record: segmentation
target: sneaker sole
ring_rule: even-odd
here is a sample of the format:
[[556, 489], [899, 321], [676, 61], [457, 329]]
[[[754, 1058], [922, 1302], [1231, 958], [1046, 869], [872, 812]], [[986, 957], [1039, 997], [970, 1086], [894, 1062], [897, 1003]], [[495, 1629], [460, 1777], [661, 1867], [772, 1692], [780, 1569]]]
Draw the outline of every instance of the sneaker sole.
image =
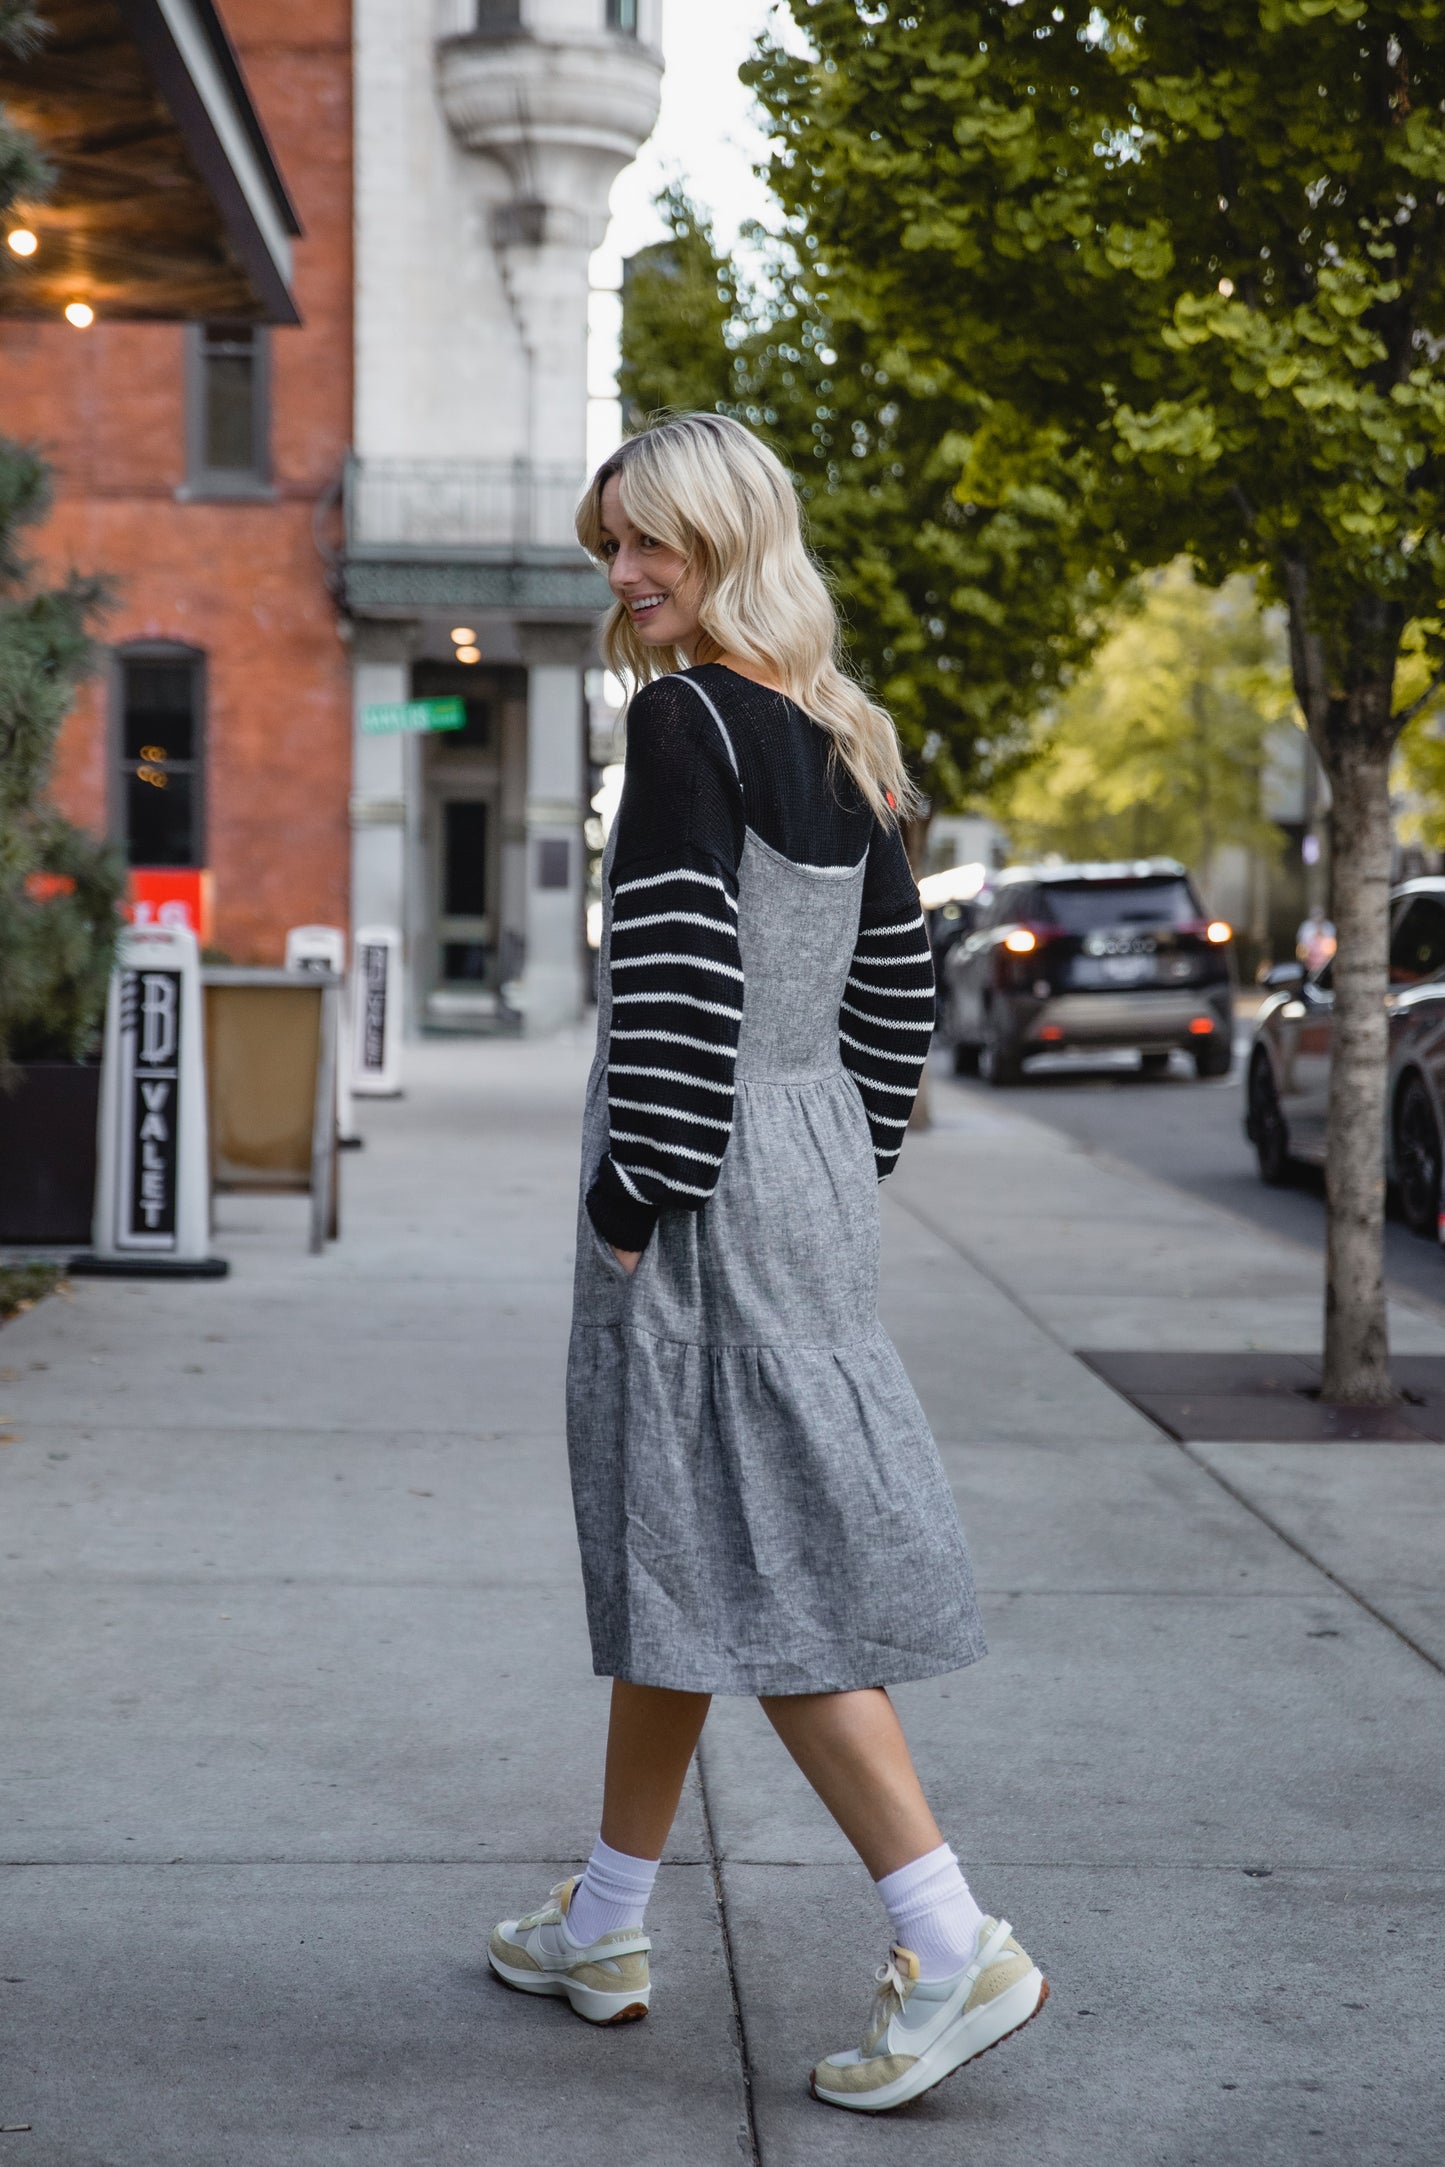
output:
[[638, 2020], [647, 2016], [651, 1990], [650, 1984], [639, 1992], [608, 1994], [560, 1975], [523, 1971], [501, 1964], [489, 1949], [488, 1964], [495, 1976], [514, 1990], [544, 1997], [565, 1999], [578, 2016], [595, 2025], [609, 2025]]
[[[993, 2022], [1003, 2025], [979, 2043], [971, 2043], [967, 2037], [924, 2055], [907, 2074], [869, 2094], [831, 2092], [818, 2086], [816, 2072], [810, 2078], [810, 2092], [817, 2101], [849, 2111], [872, 2113], [888, 2112], [932, 2091], [960, 2069], [1023, 2029], [1042, 2009], [1049, 1996], [1048, 1982], [1038, 1973], [1025, 1978], [985, 2007]], [[1036, 1979], [1038, 1990], [1030, 2006], [1023, 2006]]]

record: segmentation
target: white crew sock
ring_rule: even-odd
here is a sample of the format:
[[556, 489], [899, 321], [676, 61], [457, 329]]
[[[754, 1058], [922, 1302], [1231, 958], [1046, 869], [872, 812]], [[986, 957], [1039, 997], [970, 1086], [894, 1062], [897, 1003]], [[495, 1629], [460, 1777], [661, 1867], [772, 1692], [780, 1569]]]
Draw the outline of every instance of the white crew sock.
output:
[[985, 1916], [972, 1896], [952, 1848], [946, 1843], [878, 1880], [875, 1885], [889, 1913], [894, 1941], [913, 1952], [919, 1959], [921, 1981], [937, 1980], [958, 1972], [973, 1958], [979, 1928]]
[[599, 1835], [584, 1873], [573, 1892], [564, 1923], [568, 1936], [580, 1945], [589, 1945], [611, 1931], [640, 1929], [660, 1862], [637, 1858], [611, 1848]]

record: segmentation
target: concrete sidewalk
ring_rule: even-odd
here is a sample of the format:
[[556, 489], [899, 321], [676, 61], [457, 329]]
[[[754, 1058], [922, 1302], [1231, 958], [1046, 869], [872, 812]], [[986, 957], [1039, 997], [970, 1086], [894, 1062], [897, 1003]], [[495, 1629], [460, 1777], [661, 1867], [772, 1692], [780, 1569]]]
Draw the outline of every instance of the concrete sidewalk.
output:
[[[749, 1703], [718, 1703], [658, 1886], [655, 2008], [647, 2024], [599, 2033], [490, 1981], [481, 1954], [491, 1919], [534, 1901], [584, 1854], [595, 1828], [606, 1688], [589, 1674], [561, 1425], [578, 1111], [586, 1048], [440, 1044], [412, 1051], [407, 1100], [363, 1109], [369, 1148], [345, 1166], [343, 1241], [309, 1260], [299, 1205], [228, 1202], [217, 1243], [235, 1264], [224, 1284], [89, 1283], [0, 1329], [0, 1534], [4, 1568], [3, 2080], [0, 2167], [528, 2167], [568, 2160], [1017, 2166], [1438, 2162], [1445, 2112], [1441, 1809], [1444, 1446], [1175, 1446], [1080, 1364], [1075, 1347], [1312, 1347], [1318, 1336], [1318, 1261], [935, 1079], [936, 1128], [910, 1141], [886, 1197], [886, 1313], [942, 1442], [973, 1541], [994, 1652], [974, 1670], [899, 1694], [929, 1788], [982, 1901], [1012, 1917], [1055, 1988], [1038, 2025], [900, 2116], [877, 2123], [816, 2107], [804, 2090], [810, 2061], [856, 2039], [885, 1934], [867, 1881]], [[1445, 1352], [1445, 1311], [1395, 1314], [1400, 1349]]]

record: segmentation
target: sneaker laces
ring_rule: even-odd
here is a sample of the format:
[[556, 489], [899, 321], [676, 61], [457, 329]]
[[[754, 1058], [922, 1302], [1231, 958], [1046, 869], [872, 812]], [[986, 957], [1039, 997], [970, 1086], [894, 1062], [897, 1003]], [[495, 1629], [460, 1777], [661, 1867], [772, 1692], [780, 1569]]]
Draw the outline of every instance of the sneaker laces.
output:
[[896, 1962], [896, 1951], [890, 1949], [889, 1959], [875, 1971], [876, 1988], [865, 2033], [865, 2045], [870, 2053], [894, 2014], [901, 2012], [905, 2004], [910, 1983]]
[[561, 1898], [569, 1886], [569, 1879], [564, 1879], [549, 1890], [549, 1903], [518, 1921], [519, 1928], [529, 1929], [543, 1923], [547, 1923], [554, 1913], [558, 1919], [566, 1919], [561, 1907]]

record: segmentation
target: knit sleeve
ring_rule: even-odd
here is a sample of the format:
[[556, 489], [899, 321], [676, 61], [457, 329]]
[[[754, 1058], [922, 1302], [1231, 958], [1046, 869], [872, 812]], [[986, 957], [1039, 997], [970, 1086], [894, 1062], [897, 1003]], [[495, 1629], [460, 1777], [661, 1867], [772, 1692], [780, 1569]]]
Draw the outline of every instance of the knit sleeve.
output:
[[871, 1131], [879, 1180], [894, 1169], [925, 1065], [934, 1024], [935, 984], [931, 948], [916, 886], [898, 830], [875, 824], [870, 845], [858, 935], [840, 1013], [840, 1058], [860, 1090]]
[[609, 970], [612, 1011], [608, 1053], [609, 1149], [587, 1194], [587, 1211], [602, 1238], [620, 1250], [645, 1248], [661, 1209], [699, 1209], [715, 1191], [731, 1132], [736, 1051], [743, 1010], [743, 973], [738, 937], [738, 871], [745, 831], [739, 787], [719, 725], [693, 690], [664, 678], [641, 690], [628, 709], [625, 775], [611, 875], [612, 911]]

